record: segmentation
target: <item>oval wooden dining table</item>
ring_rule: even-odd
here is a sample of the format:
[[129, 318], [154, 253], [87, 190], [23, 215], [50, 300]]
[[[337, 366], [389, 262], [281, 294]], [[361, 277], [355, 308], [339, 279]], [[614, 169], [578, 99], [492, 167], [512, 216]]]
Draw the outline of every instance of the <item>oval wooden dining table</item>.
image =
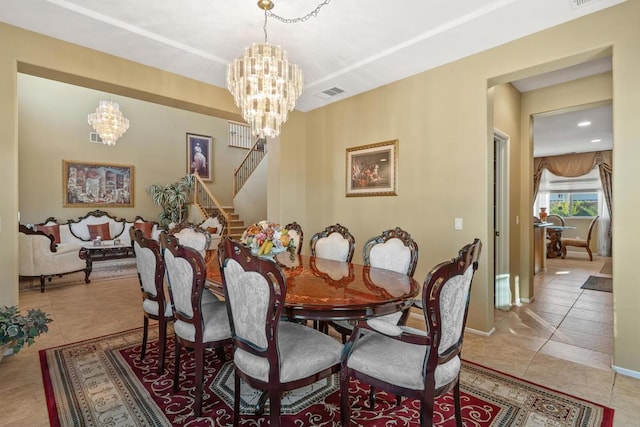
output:
[[[408, 275], [384, 269], [285, 252], [275, 256], [274, 261], [284, 270], [287, 288], [283, 315], [292, 319], [325, 321], [348, 320], [361, 320], [393, 313], [404, 310], [410, 307], [414, 298], [420, 292], [420, 284]], [[207, 286], [214, 293], [220, 296], [224, 295], [217, 253], [209, 253], [207, 257]]]

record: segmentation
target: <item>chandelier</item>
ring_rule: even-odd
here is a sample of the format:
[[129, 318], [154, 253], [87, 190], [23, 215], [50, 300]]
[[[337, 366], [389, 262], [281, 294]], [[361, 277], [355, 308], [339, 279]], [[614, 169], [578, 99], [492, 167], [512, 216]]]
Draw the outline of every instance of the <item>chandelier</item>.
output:
[[288, 113], [294, 109], [296, 101], [302, 93], [303, 85], [302, 73], [298, 66], [289, 62], [285, 51], [278, 46], [268, 43], [266, 27], [268, 15], [286, 23], [293, 23], [307, 20], [312, 16], [316, 16], [321, 7], [328, 4], [330, 0], [325, 0], [312, 12], [300, 18], [286, 19], [269, 12], [275, 6], [271, 0], [260, 0], [257, 4], [260, 9], [264, 10], [265, 16], [263, 29], [265, 36], [265, 43], [254, 43], [244, 51], [244, 56], [236, 59], [229, 65], [227, 73], [227, 85], [235, 100], [236, 105], [241, 109], [243, 118], [250, 126], [252, 135], [262, 138], [268, 137], [273, 138], [280, 134], [281, 125], [288, 119]]
[[101, 100], [95, 112], [88, 115], [88, 122], [100, 136], [103, 144], [110, 145], [115, 145], [117, 140], [124, 134], [129, 127], [129, 120], [124, 117], [119, 109], [118, 103], [110, 101]]

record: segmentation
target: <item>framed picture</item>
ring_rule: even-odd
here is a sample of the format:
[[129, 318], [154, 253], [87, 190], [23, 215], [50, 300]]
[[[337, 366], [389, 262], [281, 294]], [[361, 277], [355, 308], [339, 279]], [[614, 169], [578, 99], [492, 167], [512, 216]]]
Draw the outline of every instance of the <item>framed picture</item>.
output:
[[349, 148], [346, 151], [346, 197], [363, 196], [390, 196], [397, 195], [398, 140], [394, 140]]
[[134, 165], [121, 165], [63, 160], [63, 207], [134, 207]]
[[211, 136], [207, 136], [187, 133], [187, 173], [190, 174], [197, 172], [201, 179], [206, 182], [211, 182], [213, 179], [213, 167], [212, 163], [213, 159], [213, 139]]

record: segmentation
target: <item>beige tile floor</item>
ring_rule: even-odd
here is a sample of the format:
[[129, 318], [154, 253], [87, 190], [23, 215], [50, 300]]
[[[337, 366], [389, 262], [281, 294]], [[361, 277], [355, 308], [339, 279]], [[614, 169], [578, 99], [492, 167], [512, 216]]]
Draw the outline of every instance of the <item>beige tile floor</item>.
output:
[[[495, 311], [496, 333], [488, 337], [466, 333], [463, 349], [463, 358], [512, 374], [518, 377], [612, 407], [615, 411], [614, 426], [640, 426], [640, 380], [620, 375], [611, 370], [612, 336], [612, 293], [582, 290], [580, 286], [589, 275], [598, 273], [607, 259], [597, 258], [592, 262], [575, 256], [565, 260], [549, 260], [547, 271], [535, 277], [536, 302], [515, 307], [508, 311]], [[25, 349], [18, 355], [5, 358], [0, 365], [0, 426], [44, 426], [49, 425], [38, 355], [38, 350], [138, 327], [142, 324], [139, 289], [136, 278], [96, 282], [88, 285], [49, 286], [43, 295], [37, 288], [22, 290], [20, 295], [21, 309], [41, 308], [55, 318], [48, 333], [40, 337], [33, 346]]]

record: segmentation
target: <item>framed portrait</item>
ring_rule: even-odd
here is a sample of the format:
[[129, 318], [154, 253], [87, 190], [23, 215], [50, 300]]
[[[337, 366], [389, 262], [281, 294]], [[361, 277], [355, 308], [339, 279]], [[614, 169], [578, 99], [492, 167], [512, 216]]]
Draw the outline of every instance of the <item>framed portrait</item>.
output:
[[63, 207], [134, 207], [134, 165], [122, 165], [63, 160]]
[[346, 197], [365, 196], [397, 196], [398, 140], [393, 140], [350, 148], [346, 148]]
[[206, 182], [213, 182], [213, 138], [210, 136], [199, 135], [190, 133], [186, 133], [187, 145], [187, 173], [192, 174], [197, 172], [201, 179]]

